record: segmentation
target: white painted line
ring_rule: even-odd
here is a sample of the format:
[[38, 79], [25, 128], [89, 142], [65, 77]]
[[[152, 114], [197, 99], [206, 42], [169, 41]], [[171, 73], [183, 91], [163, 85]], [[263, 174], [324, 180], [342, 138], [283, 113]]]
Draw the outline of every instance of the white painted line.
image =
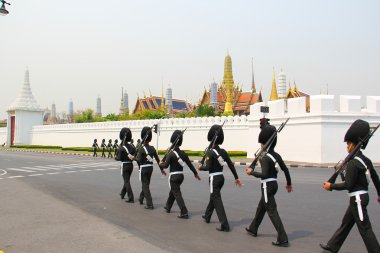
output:
[[78, 172], [88, 172], [92, 170], [90, 170], [81, 170]]
[[0, 176], [2, 176], [8, 173], [6, 172], [8, 171], [1, 169], [0, 170], [1, 171], [3, 171], [3, 173], [0, 173]]
[[47, 170], [59, 170], [59, 169], [46, 166], [35, 166], [34, 169], [37, 167], [37, 168], [41, 168], [42, 171], [42, 169]]
[[116, 168], [108, 168], [104, 170], [113, 170], [120, 169], [120, 167]]
[[97, 171], [104, 171], [106, 169], [94, 169]]
[[78, 171], [65, 171], [67, 172], [63, 172], [66, 173], [76, 173]]
[[52, 173], [47, 173], [45, 174], [53, 175], [57, 174], [61, 174], [61, 172], [50, 172]]
[[10, 176], [12, 177], [7, 177], [11, 179], [14, 178], [21, 178], [25, 176]]
[[31, 176], [42, 176], [44, 174], [31, 174], [33, 175], [28, 175]]
[[27, 169], [39, 171], [46, 171], [46, 169], [37, 168], [39, 167], [37, 166], [35, 167], [20, 167], [23, 169]]
[[24, 172], [33, 173], [36, 171], [30, 170], [21, 169], [15, 168], [7, 168], [8, 172], [9, 170], [14, 171], [19, 171]]

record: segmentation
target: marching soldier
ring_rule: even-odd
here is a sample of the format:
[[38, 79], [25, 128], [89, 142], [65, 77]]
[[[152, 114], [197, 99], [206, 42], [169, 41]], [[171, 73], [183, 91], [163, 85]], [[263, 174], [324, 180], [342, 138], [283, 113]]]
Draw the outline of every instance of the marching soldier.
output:
[[113, 147], [114, 151], [114, 154], [115, 158], [116, 158], [119, 146], [118, 143], [118, 139], [115, 139]]
[[[141, 143], [141, 147], [137, 151], [137, 157], [136, 159], [139, 164], [140, 168], [139, 174], [139, 178], [142, 184], [142, 190], [140, 194], [139, 201], [142, 206], [144, 198], [146, 198], [146, 204], [145, 209], [154, 209], [151, 193], [149, 188], [151, 177], [153, 170], [153, 164], [154, 158], [159, 165], [160, 160], [154, 147], [149, 145], [152, 138], [152, 132], [150, 127], [144, 127], [141, 132], [141, 136], [142, 140]], [[166, 175], [165, 171], [161, 169], [161, 174]]]
[[106, 146], [105, 139], [103, 139], [101, 145], [102, 150], [102, 154], [101, 157], [103, 158], [107, 157], [105, 156], [105, 152]]
[[182, 144], [183, 138], [181, 130], [175, 130], [172, 135], [170, 141], [175, 145], [172, 150], [168, 153], [166, 159], [159, 164], [160, 168], [164, 169], [170, 166], [169, 179], [168, 178], [170, 191], [168, 199], [164, 208], [168, 214], [170, 212], [175, 199], [181, 212], [178, 218], [186, 219], [189, 217], [187, 208], [186, 208], [181, 192], [180, 187], [184, 179], [183, 168], [186, 164], [194, 174], [194, 177], [199, 180], [201, 180], [196, 170], [190, 161], [186, 153], [179, 148]]
[[106, 158], [113, 158], [112, 151], [113, 146], [112, 141], [112, 139], [109, 139], [109, 142], [107, 146], [108, 152], [108, 157]]
[[99, 147], [97, 143], [97, 139], [94, 139], [94, 142], [92, 146], [93, 148], [93, 157], [97, 157], [97, 150]]
[[[288, 242], [288, 238], [280, 217], [278, 213], [275, 199], [275, 195], [278, 189], [277, 178], [278, 170], [275, 165], [278, 164], [285, 175], [287, 183], [286, 189], [288, 193], [292, 192], [291, 177], [287, 167], [279, 154], [274, 151], [277, 140], [276, 136], [275, 139], [265, 155], [260, 161], [262, 172], [258, 172], [254, 171], [256, 164], [252, 163], [246, 170], [246, 174], [256, 177], [261, 179], [261, 188], [262, 196], [257, 208], [255, 217], [250, 225], [246, 230], [249, 234], [255, 237], [257, 236], [257, 232], [265, 214], [267, 212], [270, 219], [278, 234], [277, 241], [271, 243], [275, 246], [280, 246], [285, 247], [289, 246]], [[269, 125], [263, 125], [263, 126], [258, 138], [258, 142], [263, 146], [276, 131], [276, 127]]]
[[121, 145], [120, 143], [119, 149], [115, 158], [116, 161], [121, 161], [121, 172], [123, 179], [124, 183], [120, 195], [121, 199], [125, 199], [124, 198], [127, 193], [128, 197], [129, 198], [125, 201], [129, 203], [134, 203], [134, 197], [130, 182], [130, 178], [133, 171], [133, 161], [135, 157], [131, 154], [135, 154], [136, 150], [133, 144], [130, 143], [132, 138], [132, 134], [129, 128], [125, 127], [121, 129], [119, 136], [121, 140]]
[[207, 137], [208, 141], [212, 141], [217, 132], [218, 134], [213, 146], [206, 152], [205, 157], [205, 162], [199, 166], [199, 170], [209, 171], [210, 199], [204, 215], [202, 217], [206, 223], [209, 223], [214, 209], [215, 209], [219, 220], [221, 224], [221, 227], [215, 228], [220, 231], [230, 232], [230, 227], [226, 215], [223, 204], [221, 196], [221, 190], [224, 184], [223, 167], [226, 163], [227, 164], [233, 175], [235, 179], [235, 184], [241, 188], [241, 183], [236, 171], [234, 165], [230, 159], [228, 153], [223, 149], [218, 146], [223, 143], [224, 139], [223, 128], [219, 125], [213, 125], [210, 129]]
[[[369, 253], [380, 253], [380, 247], [377, 239], [372, 229], [367, 210], [367, 206], [369, 202], [368, 187], [370, 174], [377, 191], [377, 200], [380, 204], [380, 185], [379, 178], [374, 168], [370, 159], [363, 155], [363, 154], [360, 150], [356, 156], [347, 163], [345, 179], [343, 183], [335, 183], [325, 182], [323, 187], [327, 190], [348, 190], [350, 198], [349, 201], [349, 205], [342, 221], [341, 225], [338, 229], [326, 244], [320, 244], [321, 248], [330, 252], [338, 252], [355, 223], [356, 223], [362, 238]], [[343, 140], [347, 143], [347, 150], [349, 154], [363, 138], [370, 132], [370, 128], [368, 122], [361, 120], [356, 120], [348, 130]], [[367, 142], [360, 148], [365, 149]]]

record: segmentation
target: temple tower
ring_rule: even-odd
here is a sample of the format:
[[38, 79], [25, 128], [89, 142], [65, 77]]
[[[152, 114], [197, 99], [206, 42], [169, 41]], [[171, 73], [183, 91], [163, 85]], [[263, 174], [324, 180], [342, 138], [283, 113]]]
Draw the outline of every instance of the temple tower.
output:
[[224, 67], [224, 75], [222, 85], [225, 87], [226, 91], [226, 101], [224, 110], [224, 114], [227, 115], [231, 115], [233, 114], [232, 105], [232, 100], [234, 84], [232, 69], [232, 61], [230, 56], [228, 52], [225, 58]]
[[273, 69], [272, 83], [272, 87], [270, 96], [269, 100], [272, 101], [280, 99], [278, 97], [278, 96], [276, 84], [276, 77], [274, 67]]

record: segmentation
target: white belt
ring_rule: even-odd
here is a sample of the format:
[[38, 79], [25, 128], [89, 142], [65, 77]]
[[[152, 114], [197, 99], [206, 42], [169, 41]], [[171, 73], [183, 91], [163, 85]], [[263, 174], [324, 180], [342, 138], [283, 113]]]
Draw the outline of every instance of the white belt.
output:
[[266, 179], [261, 180], [259, 181], [263, 184], [264, 196], [265, 203], [269, 202], [268, 201], [267, 190], [267, 182], [276, 181], [278, 180], [275, 178], [268, 178]]
[[210, 193], [213, 193], [213, 180], [214, 176], [223, 175], [223, 172], [213, 172], [215, 173], [211, 173], [209, 174], [210, 180]]
[[362, 209], [360, 195], [364, 194], [368, 194], [368, 191], [362, 190], [358, 191], [356, 191], [354, 192], [348, 193], [349, 197], [351, 197], [355, 196], [356, 201], [358, 210], [359, 217], [362, 222], [363, 220], [363, 211]]
[[153, 164], [143, 164], [145, 165], [140, 165], [139, 172], [139, 181], [141, 181], [141, 174], [142, 168], [149, 167], [153, 167]]
[[183, 171], [176, 171], [174, 172], [170, 172], [169, 175], [168, 179], [169, 189], [171, 190], [170, 180], [171, 176], [172, 175], [179, 174], [183, 174]]

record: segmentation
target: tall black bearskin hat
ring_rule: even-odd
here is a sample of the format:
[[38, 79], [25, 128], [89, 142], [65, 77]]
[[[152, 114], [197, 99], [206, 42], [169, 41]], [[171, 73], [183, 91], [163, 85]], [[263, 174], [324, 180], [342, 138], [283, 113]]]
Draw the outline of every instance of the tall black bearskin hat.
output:
[[112, 143], [112, 139], [109, 139], [109, 143]]
[[115, 143], [118, 143], [118, 139], [115, 139]]
[[[360, 140], [365, 138], [368, 133], [370, 132], [370, 128], [369, 123], [363, 120], [359, 119], [352, 123], [352, 124], [348, 130], [347, 131], [344, 138], [344, 142], [351, 142], [355, 144], [358, 144]], [[362, 147], [362, 149], [365, 149], [367, 144], [368, 143], [364, 143]]]
[[97, 141], [97, 139], [94, 139], [95, 144]]
[[179, 146], [183, 145], [182, 144], [183, 138], [182, 131], [178, 130], [175, 130], [172, 135], [170, 141], [172, 143], [174, 143], [176, 140], [178, 136], [180, 136], [178, 141], [177, 144]]
[[132, 137], [132, 134], [130, 129], [126, 127], [125, 127], [123, 128], [122, 128], [120, 132], [119, 137], [122, 140], [124, 140], [124, 137], [126, 142], [127, 142], [131, 141]]
[[213, 125], [210, 129], [207, 137], [208, 141], [212, 141], [216, 132], [219, 130], [218, 136], [215, 142], [216, 145], [221, 145], [224, 141], [224, 133], [222, 127], [223, 126], [217, 125]]
[[104, 139], [102, 140], [103, 144], [106, 140]]
[[146, 127], [143, 128], [141, 132], [141, 139], [144, 139], [145, 135], [148, 134], [148, 137], [146, 138], [146, 142], [150, 142], [152, 139], [152, 133], [151, 128], [146, 126]]
[[[259, 135], [258, 140], [259, 143], [264, 144], [268, 141], [274, 132], [276, 132], [276, 128], [274, 126], [270, 125], [264, 125]], [[276, 137], [271, 146], [271, 148], [274, 148], [276, 145], [277, 141], [277, 137]]]
[[268, 118], [261, 118], [260, 121], [260, 129], [261, 129], [265, 126], [271, 124], [269, 123], [270, 119]]

